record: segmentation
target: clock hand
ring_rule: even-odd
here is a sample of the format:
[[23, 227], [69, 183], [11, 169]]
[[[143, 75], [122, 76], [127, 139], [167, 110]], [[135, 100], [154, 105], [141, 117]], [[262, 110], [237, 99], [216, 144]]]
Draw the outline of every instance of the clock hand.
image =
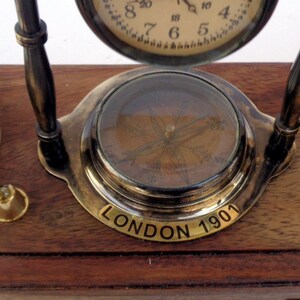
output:
[[193, 13], [197, 14], [197, 11], [196, 6], [190, 3], [189, 0], [181, 0], [188, 5], [188, 10]]

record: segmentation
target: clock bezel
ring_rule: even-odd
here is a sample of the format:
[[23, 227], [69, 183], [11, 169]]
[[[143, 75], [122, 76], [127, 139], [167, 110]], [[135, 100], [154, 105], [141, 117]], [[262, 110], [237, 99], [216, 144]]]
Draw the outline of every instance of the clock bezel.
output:
[[148, 52], [134, 47], [120, 39], [113, 33], [101, 19], [95, 10], [93, 4], [93, 0], [75, 0], [76, 3], [84, 19], [92, 30], [104, 43], [115, 51], [133, 60], [154, 65], [173, 66], [204, 65], [220, 59], [232, 53], [242, 47], [255, 37], [264, 27], [272, 15], [279, 0], [263, 0], [264, 2], [260, 15], [247, 26], [242, 32], [232, 39], [218, 48], [197, 54], [195, 54], [184, 56], [174, 56], [157, 54]]

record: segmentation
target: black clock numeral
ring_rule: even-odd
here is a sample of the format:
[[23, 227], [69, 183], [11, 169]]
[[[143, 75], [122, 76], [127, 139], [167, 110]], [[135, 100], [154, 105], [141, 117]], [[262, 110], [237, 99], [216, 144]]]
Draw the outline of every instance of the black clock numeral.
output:
[[141, 0], [139, 1], [140, 7], [141, 8], [150, 8], [152, 5], [152, 1], [150, 0]]
[[132, 1], [127, 1], [127, 4], [139, 4], [139, 7], [142, 8], [148, 8], [152, 7], [152, 0], [130, 0]]
[[226, 6], [225, 8], [220, 11], [218, 15], [223, 17], [223, 19], [228, 19], [228, 17], [230, 14], [230, 6]]
[[179, 38], [180, 35], [179, 30], [180, 30], [179, 27], [173, 26], [175, 27], [172, 27], [169, 31], [169, 37], [174, 40]]
[[144, 26], [145, 30], [146, 28], [146, 33], [144, 34], [149, 35], [149, 33], [155, 26], [156, 28], [157, 23], [145, 23]]
[[207, 22], [204, 23], [201, 23], [198, 30], [198, 35], [203, 36], [207, 35], [209, 31], [208, 25], [210, 24]]
[[204, 1], [202, 4], [201, 8], [204, 10], [207, 10], [211, 8], [212, 6], [212, 2], [210, 1]]
[[125, 6], [125, 12], [126, 10], [125, 14], [126, 18], [130, 19], [134, 19], [136, 16], [135, 7], [132, 5], [129, 4]]
[[180, 20], [180, 14], [172, 14], [171, 17], [171, 22], [179, 22]]

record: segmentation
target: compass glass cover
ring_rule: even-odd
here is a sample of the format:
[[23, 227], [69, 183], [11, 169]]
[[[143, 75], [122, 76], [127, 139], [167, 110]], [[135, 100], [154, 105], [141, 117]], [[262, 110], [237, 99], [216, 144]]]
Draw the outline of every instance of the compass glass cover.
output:
[[239, 143], [239, 122], [234, 108], [228, 99], [215, 87], [196, 77], [173, 73], [162, 73], [158, 74], [149, 74], [128, 82], [117, 89], [104, 101], [99, 111], [96, 125], [97, 135], [102, 161], [106, 169], [112, 169], [122, 177], [138, 186], [145, 186], [156, 189], [165, 189], [184, 188], [199, 184], [215, 176], [229, 165], [237, 150]]

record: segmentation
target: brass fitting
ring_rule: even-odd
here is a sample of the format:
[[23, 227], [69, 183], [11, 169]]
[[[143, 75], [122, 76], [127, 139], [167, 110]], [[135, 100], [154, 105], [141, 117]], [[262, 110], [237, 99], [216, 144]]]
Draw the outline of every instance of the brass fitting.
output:
[[10, 222], [15, 221], [21, 218], [25, 214], [28, 209], [29, 201], [28, 197], [24, 191], [9, 184], [7, 185], [0, 186], [0, 222]]

